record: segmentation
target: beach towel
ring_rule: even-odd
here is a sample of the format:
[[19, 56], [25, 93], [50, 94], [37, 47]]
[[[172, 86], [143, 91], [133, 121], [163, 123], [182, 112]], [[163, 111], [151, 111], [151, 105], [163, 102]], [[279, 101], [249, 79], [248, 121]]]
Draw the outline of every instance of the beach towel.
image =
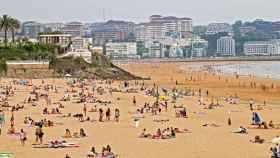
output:
[[2, 152], [1, 154], [0, 152], [0, 158], [9, 158], [13, 156], [13, 153], [6, 152]]

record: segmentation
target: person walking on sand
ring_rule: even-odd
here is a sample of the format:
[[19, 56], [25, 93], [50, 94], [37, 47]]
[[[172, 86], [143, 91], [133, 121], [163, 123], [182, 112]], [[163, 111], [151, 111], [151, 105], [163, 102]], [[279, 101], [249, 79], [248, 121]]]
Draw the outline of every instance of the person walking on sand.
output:
[[87, 115], [87, 110], [86, 103], [84, 103], [83, 111], [85, 118]]
[[26, 133], [22, 128], [19, 135], [20, 137], [21, 145], [24, 146], [27, 139], [27, 137]]

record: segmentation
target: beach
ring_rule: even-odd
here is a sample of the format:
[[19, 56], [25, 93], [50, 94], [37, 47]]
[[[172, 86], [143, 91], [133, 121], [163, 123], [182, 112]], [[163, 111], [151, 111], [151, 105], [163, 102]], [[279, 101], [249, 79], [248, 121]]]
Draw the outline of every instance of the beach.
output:
[[[159, 62], [151, 63], [138, 63], [118, 64], [118, 66], [133, 74], [144, 77], [150, 77], [152, 80], [138, 81], [129, 81], [130, 88], [136, 89], [136, 93], [112, 92], [112, 96], [108, 91], [109, 87], [123, 90], [123, 82], [115, 81], [111, 84], [105, 84], [105, 81], [94, 81], [97, 87], [101, 87], [106, 91], [101, 95], [95, 92], [93, 96], [100, 100], [112, 102], [106, 106], [99, 103], [86, 103], [87, 109], [93, 108], [94, 105], [105, 110], [109, 107], [113, 112], [117, 107], [120, 111], [120, 119], [119, 123], [113, 120], [101, 122], [98, 121], [98, 112], [87, 112], [88, 116], [95, 121], [80, 122], [75, 117], [61, 117], [62, 115], [83, 113], [83, 103], [76, 103], [73, 95], [83, 90], [77, 86], [71, 87], [66, 83], [72, 80], [68, 78], [60, 79], [45, 79], [43, 84], [41, 79], [32, 80], [32, 85], [40, 86], [38, 93], [45, 92], [42, 87], [47, 84], [57, 86], [57, 93], [50, 89], [47, 94], [52, 101], [51, 105], [46, 105], [45, 99], [39, 99], [36, 106], [22, 102], [31, 94], [32, 86], [13, 84], [11, 79], [1, 78], [0, 84], [4, 87], [8, 85], [13, 87], [15, 94], [7, 98], [9, 105], [24, 105], [23, 109], [14, 112], [16, 132], [22, 129], [27, 132], [27, 140], [25, 146], [21, 145], [19, 139], [6, 134], [10, 126], [11, 109], [4, 110], [6, 121], [0, 136], [0, 152], [11, 152], [15, 158], [46, 158], [51, 157], [64, 158], [67, 153], [71, 158], [85, 158], [93, 145], [99, 152], [103, 146], [110, 145], [119, 158], [186, 158], [225, 158], [259, 158], [270, 157], [270, 148], [274, 145], [270, 141], [279, 134], [279, 129], [248, 129], [248, 134], [239, 134], [231, 132], [242, 126], [249, 127], [251, 123], [252, 111], [258, 112], [263, 120], [267, 122], [271, 120], [276, 124], [280, 123], [279, 113], [280, 93], [280, 80], [261, 78], [253, 76], [239, 76], [227, 74], [215, 74], [204, 69], [195, 69], [190, 66], [197, 64], [210, 65], [215, 63], [204, 63], [163, 63]], [[48, 119], [55, 123], [53, 127], [43, 127], [44, 135], [44, 142], [61, 139], [65, 133], [65, 129], [69, 129], [73, 132], [77, 132], [82, 127], [88, 136], [84, 138], [70, 138], [66, 141], [77, 143], [80, 147], [55, 149], [47, 148], [31, 148], [35, 141], [35, 127], [28, 127], [23, 120], [28, 116], [35, 120]], [[188, 91], [191, 95], [184, 95], [172, 102], [172, 97], [168, 95], [168, 109], [156, 115], [149, 113], [144, 113], [144, 118], [140, 118], [139, 126], [135, 128], [135, 119], [133, 113], [147, 102], [151, 104], [159, 99], [145, 94], [145, 90], [140, 90], [142, 85], [148, 89], [160, 89], [160, 95], [164, 95], [161, 89]], [[170, 139], [154, 139], [138, 138], [144, 128], [151, 133], [156, 133], [158, 128], [163, 129], [168, 127], [174, 127], [182, 129], [189, 129], [187, 133], [176, 134], [176, 138]], [[44, 108], [57, 108], [55, 102], [59, 102], [65, 107], [60, 109], [63, 114], [45, 115], [41, 114]], [[176, 109], [172, 106], [182, 106], [187, 108], [187, 118], [181, 118], [175, 117]], [[60, 101], [66, 92], [72, 89], [78, 92], [70, 93], [71, 101]], [[258, 144], [249, 142], [257, 135], [264, 139], [266, 143]], [[91, 92], [92, 81], [86, 81], [85, 93]], [[222, 106], [212, 109], [206, 109], [207, 105], [218, 102]], [[234, 98], [239, 101], [235, 104], [231, 104], [224, 99]], [[250, 99], [254, 101], [254, 111], [250, 110], [249, 103]], [[228, 118], [231, 118], [231, 125], [228, 125]], [[197, 104], [203, 98], [202, 105]], [[136, 101], [135, 106], [133, 102], [134, 96]], [[201, 126], [209, 123], [211, 126]], [[161, 120], [156, 122], [153, 120]]]

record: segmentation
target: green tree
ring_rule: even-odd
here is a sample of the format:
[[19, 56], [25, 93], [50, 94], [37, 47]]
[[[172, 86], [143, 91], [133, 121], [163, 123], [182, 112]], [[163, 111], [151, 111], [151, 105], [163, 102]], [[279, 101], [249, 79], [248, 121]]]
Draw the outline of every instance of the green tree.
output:
[[10, 21], [10, 27], [12, 34], [12, 42], [15, 43], [15, 32], [20, 29], [20, 21], [14, 18], [11, 18]]
[[4, 39], [5, 47], [7, 47], [8, 40], [7, 35], [7, 34], [11, 27], [11, 17], [7, 15], [2, 15], [4, 16], [0, 18], [0, 30], [4, 31]]

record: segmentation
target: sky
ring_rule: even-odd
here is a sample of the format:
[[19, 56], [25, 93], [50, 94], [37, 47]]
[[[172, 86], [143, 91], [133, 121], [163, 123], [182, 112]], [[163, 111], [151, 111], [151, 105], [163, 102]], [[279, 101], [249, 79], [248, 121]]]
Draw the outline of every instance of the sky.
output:
[[237, 20], [243, 20], [252, 21], [255, 19], [262, 19], [274, 21], [280, 21], [280, 0], [0, 0], [0, 15], [7, 14], [17, 18], [22, 21], [33, 20], [40, 22], [68, 22], [72, 21], [89, 22], [100, 22], [111, 19], [118, 20], [127, 20], [137, 22], [147, 22], [150, 15], [157, 14], [182, 17], [189, 17], [193, 19], [194, 25], [205, 25], [214, 22], [225, 22], [232, 23]]

